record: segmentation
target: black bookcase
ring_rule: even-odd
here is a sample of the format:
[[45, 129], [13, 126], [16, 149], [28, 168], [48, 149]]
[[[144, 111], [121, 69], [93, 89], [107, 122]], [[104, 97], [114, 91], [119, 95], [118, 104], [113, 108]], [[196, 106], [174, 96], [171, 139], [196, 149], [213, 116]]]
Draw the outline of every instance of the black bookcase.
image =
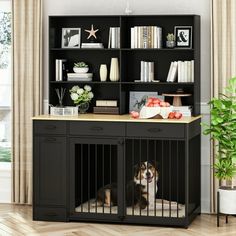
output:
[[[117, 16], [119, 15], [93, 16], [83, 15], [81, 16], [49, 16], [49, 104], [57, 105], [58, 101], [55, 88], [65, 87], [67, 90], [64, 100], [64, 105], [74, 105], [69, 95], [69, 90], [72, 86], [90, 84], [95, 95], [88, 112], [92, 112], [92, 107], [95, 106], [96, 99], [114, 99], [118, 101], [119, 111], [121, 115], [129, 112], [129, 91], [156, 91], [160, 94], [165, 93], [174, 93], [178, 89], [183, 89], [185, 93], [190, 93], [193, 95], [182, 99], [183, 105], [189, 105], [193, 106], [193, 116], [200, 115], [200, 16], [196, 15], [127, 15]], [[81, 28], [81, 41], [86, 43], [88, 34], [83, 30], [90, 29], [92, 23], [95, 29], [99, 28], [99, 38], [105, 49], [61, 48], [62, 28]], [[131, 27], [144, 25], [149, 26], [158, 26], [162, 28], [162, 35], [163, 47], [159, 49], [131, 49]], [[85, 61], [89, 66], [90, 70], [93, 74], [93, 81], [89, 82], [55, 81], [55, 63], [56, 59], [68, 59], [69, 72], [73, 72], [73, 63], [76, 61]], [[171, 61], [177, 61], [194, 60], [194, 82], [182, 83], [175, 82], [171, 83], [166, 81]], [[165, 42], [167, 33], [174, 32], [174, 26], [192, 26], [192, 49], [184, 49], [176, 48], [170, 49], [165, 47]], [[140, 79], [140, 60], [155, 61], [155, 80], [160, 80], [160, 83], [152, 82], [133, 82]], [[109, 27], [120, 27], [120, 49], [108, 49]], [[113, 82], [109, 81], [109, 73], [111, 57], [115, 57], [119, 58], [120, 78], [119, 82]], [[108, 68], [108, 78], [106, 82], [101, 82], [99, 76], [99, 70], [100, 64], [107, 64]], [[172, 98], [165, 97], [167, 101], [172, 102]]]

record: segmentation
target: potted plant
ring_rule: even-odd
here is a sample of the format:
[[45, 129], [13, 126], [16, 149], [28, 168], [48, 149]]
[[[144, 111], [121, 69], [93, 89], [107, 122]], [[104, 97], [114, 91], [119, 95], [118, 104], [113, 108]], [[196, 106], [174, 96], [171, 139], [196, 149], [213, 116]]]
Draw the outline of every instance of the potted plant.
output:
[[214, 168], [215, 175], [220, 181], [220, 185], [222, 184], [222, 180], [226, 180], [231, 181], [231, 186], [220, 186], [219, 190], [219, 195], [220, 209], [218, 209], [220, 213], [229, 214], [236, 214], [236, 186], [233, 186], [232, 179], [236, 173], [236, 77], [229, 80], [229, 84], [226, 89], [227, 94], [219, 94], [219, 98], [213, 98], [209, 103], [211, 106], [211, 112], [210, 110], [211, 118], [210, 125], [204, 124], [205, 129], [203, 134], [207, 135], [210, 134], [212, 139], [216, 142], [217, 146], [216, 162]]
[[76, 104], [78, 107], [80, 113], [86, 113], [89, 107], [89, 104], [94, 96], [93, 92], [90, 90], [92, 90], [91, 86], [87, 85], [85, 85], [84, 88], [82, 88], [78, 86], [73, 86], [70, 91], [70, 95], [72, 100], [73, 100], [74, 104]]
[[74, 64], [73, 71], [76, 73], [87, 73], [89, 69], [88, 65], [84, 62], [75, 62]]
[[166, 43], [166, 47], [170, 48], [174, 48], [175, 46], [175, 35], [172, 33], [168, 33], [166, 37], [167, 39]]

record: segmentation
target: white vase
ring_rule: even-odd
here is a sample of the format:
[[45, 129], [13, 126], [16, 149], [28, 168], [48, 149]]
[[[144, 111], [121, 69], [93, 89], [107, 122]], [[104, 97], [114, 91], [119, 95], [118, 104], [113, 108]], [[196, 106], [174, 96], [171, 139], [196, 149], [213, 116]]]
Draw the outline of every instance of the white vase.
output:
[[119, 79], [119, 69], [118, 58], [111, 58], [110, 73], [110, 80], [113, 81], [118, 81]]
[[220, 213], [229, 214], [236, 214], [236, 187], [234, 187], [234, 189], [229, 188], [231, 187], [226, 188], [222, 188], [222, 187], [218, 190], [219, 192], [219, 197], [220, 207], [219, 211]]
[[107, 65], [105, 64], [101, 64], [100, 67], [100, 72], [99, 70], [100, 76], [100, 80], [102, 81], [106, 81], [107, 79]]

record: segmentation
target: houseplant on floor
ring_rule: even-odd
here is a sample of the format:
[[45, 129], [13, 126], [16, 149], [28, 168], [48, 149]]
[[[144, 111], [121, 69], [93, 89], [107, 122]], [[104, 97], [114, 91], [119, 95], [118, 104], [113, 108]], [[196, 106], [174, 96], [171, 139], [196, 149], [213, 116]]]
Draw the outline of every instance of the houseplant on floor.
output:
[[220, 185], [223, 180], [231, 181], [231, 185], [227, 186], [220, 186], [219, 190], [219, 197], [220, 207], [219, 212], [226, 214], [236, 214], [236, 186], [233, 186], [232, 180], [236, 173], [236, 77], [229, 79], [229, 85], [225, 88], [226, 94], [219, 94], [219, 98], [213, 98], [209, 103], [211, 106], [211, 112], [210, 110], [211, 118], [210, 125], [204, 124], [205, 129], [203, 134], [207, 135], [210, 134], [212, 139], [216, 142], [217, 146], [216, 147], [217, 151], [216, 158], [216, 162], [214, 166], [215, 175], [220, 181]]

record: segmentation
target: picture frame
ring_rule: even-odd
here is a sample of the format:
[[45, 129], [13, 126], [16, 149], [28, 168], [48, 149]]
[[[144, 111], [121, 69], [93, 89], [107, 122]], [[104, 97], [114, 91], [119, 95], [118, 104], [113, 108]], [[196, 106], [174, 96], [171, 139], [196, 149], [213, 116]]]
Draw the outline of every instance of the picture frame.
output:
[[192, 47], [192, 26], [176, 26], [174, 27], [174, 31], [176, 42], [176, 47], [179, 48], [187, 48], [191, 49]]
[[129, 112], [134, 111], [140, 112], [139, 111], [141, 110], [142, 106], [144, 106], [148, 97], [161, 97], [159, 96], [158, 96], [158, 92], [146, 91], [130, 91], [129, 94]]
[[62, 28], [62, 32], [61, 47], [64, 48], [80, 48], [81, 40], [81, 28]]

